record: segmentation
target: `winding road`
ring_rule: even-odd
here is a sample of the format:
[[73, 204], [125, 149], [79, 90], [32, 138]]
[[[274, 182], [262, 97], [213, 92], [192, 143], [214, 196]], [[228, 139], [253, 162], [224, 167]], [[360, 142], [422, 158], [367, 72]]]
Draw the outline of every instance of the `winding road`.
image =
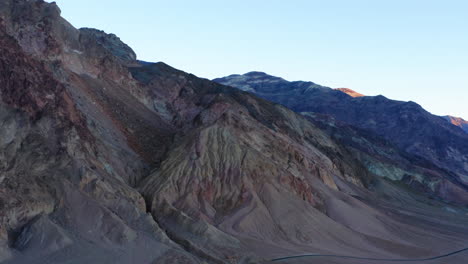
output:
[[[427, 258], [411, 259], [395, 259], [373, 258], [360, 257], [352, 256], [348, 256], [328, 254], [307, 254], [291, 256], [284, 257], [272, 259], [271, 262], [277, 262], [300, 258], [326, 257], [331, 258], [351, 259], [358, 260], [363, 260], [393, 262], [409, 262], [426, 261], [430, 261], [440, 259], [459, 254], [465, 251], [468, 251], [468, 248], [462, 249], [445, 254], [437, 256]], [[468, 262], [468, 256], [467, 258], [467, 264]]]

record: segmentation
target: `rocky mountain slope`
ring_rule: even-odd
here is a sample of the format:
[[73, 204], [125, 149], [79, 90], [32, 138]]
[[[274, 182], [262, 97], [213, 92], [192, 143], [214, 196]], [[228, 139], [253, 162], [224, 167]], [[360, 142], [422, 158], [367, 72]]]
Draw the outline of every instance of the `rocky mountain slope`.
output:
[[292, 82], [260, 72], [251, 72], [243, 75], [234, 75], [213, 80], [219, 83], [232, 86], [250, 92], [268, 100], [279, 103], [299, 113], [319, 113], [329, 115], [338, 120], [373, 133], [382, 137], [407, 152], [418, 156], [446, 170], [453, 172], [458, 180], [466, 186], [468, 182], [468, 134], [437, 116], [431, 114], [414, 102], [406, 102], [391, 100], [383, 96], [368, 96], [360, 97], [350, 96], [344, 92], [321, 86], [311, 82], [296, 81]]
[[[61, 17], [57, 4], [36, 0], [5, 0], [0, 3], [0, 197], [0, 262], [9, 263], [264, 263], [273, 257], [308, 252], [334, 253], [383, 257], [417, 257], [443, 253], [462, 247], [468, 242], [466, 195], [462, 185], [444, 171], [421, 162], [413, 164], [379, 139], [372, 140], [360, 134], [353, 137], [366, 142], [353, 144], [334, 135], [333, 128], [341, 125], [301, 115], [251, 94], [179, 71], [163, 63], [149, 63], [136, 60], [135, 53], [116, 36], [92, 29], [76, 29]], [[399, 171], [447, 186], [446, 192], [421, 189], [408, 177], [407, 184], [377, 177], [368, 162], [388, 171]], [[453, 256], [450, 263], [463, 263], [464, 256]], [[375, 159], [362, 159], [372, 151], [379, 152]], [[347, 130], [346, 139], [352, 138], [353, 130]], [[338, 259], [328, 263], [344, 263]]]
[[450, 122], [452, 124], [461, 128], [468, 133], [468, 121], [465, 120], [461, 118], [452, 116], [443, 116], [443, 118]]
[[353, 90], [348, 88], [338, 88], [334, 89], [337, 90], [347, 94], [352, 97], [363, 97], [364, 95]]

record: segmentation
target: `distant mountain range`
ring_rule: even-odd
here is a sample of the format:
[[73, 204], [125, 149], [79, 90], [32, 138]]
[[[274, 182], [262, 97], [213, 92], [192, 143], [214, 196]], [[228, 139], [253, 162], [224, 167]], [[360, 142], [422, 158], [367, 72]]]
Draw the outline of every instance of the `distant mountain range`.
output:
[[278, 77], [272, 76], [262, 72], [251, 72], [241, 75], [236, 74], [213, 80], [216, 82], [250, 92], [268, 100], [281, 104], [303, 115], [324, 114], [345, 123], [371, 132], [382, 137], [407, 152], [425, 159], [441, 168], [445, 169], [454, 173], [457, 180], [468, 185], [468, 134], [458, 127], [451, 124], [459, 120], [451, 119], [452, 123], [447, 122], [444, 118], [429, 113], [416, 103], [391, 100], [381, 95], [377, 96], [364, 96], [349, 89], [331, 89], [312, 82], [296, 81], [290, 82]]

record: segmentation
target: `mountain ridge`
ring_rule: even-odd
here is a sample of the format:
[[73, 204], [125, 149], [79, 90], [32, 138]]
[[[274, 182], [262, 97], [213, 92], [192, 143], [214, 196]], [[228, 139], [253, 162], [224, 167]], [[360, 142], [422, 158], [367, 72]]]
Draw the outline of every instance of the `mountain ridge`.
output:
[[353, 90], [348, 88], [335, 88], [335, 90], [337, 90], [347, 94], [351, 96], [352, 97], [361, 97], [366, 96]]
[[[352, 97], [338, 91], [310, 82], [290, 82], [286, 81], [276, 82], [262, 81], [279, 78], [263, 74], [261, 80], [251, 78], [247, 75], [214, 79], [214, 81], [251, 92], [264, 98], [283, 105], [299, 113], [320, 113], [330, 115], [336, 119], [360, 128], [368, 130], [396, 144], [405, 151], [424, 157], [440, 167], [448, 169], [458, 174], [459, 180], [466, 183], [468, 179], [468, 172], [465, 165], [468, 160], [467, 152], [468, 148], [467, 141], [468, 135], [463, 131], [438, 117], [429, 113], [416, 103], [391, 100], [381, 95], [377, 96]], [[419, 125], [424, 125], [425, 129], [420, 129]], [[453, 149], [457, 154], [449, 153]], [[418, 130], [420, 134], [414, 133]], [[425, 148], [429, 146], [429, 151]]]
[[456, 126], [459, 127], [468, 133], [468, 121], [465, 120], [465, 119], [458, 117], [448, 115], [446, 116], [441, 117], [447, 120], [447, 121]]

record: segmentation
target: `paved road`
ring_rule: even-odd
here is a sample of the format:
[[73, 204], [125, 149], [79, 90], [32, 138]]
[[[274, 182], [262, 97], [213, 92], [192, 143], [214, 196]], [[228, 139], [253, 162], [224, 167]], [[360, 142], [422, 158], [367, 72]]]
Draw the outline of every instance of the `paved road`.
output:
[[[463, 249], [459, 250], [438, 256], [428, 258], [412, 259], [391, 259], [373, 258], [359, 257], [351, 256], [347, 256], [327, 254], [307, 254], [291, 256], [284, 257], [272, 259], [271, 261], [274, 262], [284, 261], [292, 259], [303, 258], [318, 258], [316, 257], [333, 258], [349, 259], [362, 260], [380, 261], [391, 262], [407, 262], [426, 261], [430, 261], [440, 259], [459, 254], [465, 251], [468, 251], [468, 247]], [[468, 264], [468, 259], [467, 262]]]

